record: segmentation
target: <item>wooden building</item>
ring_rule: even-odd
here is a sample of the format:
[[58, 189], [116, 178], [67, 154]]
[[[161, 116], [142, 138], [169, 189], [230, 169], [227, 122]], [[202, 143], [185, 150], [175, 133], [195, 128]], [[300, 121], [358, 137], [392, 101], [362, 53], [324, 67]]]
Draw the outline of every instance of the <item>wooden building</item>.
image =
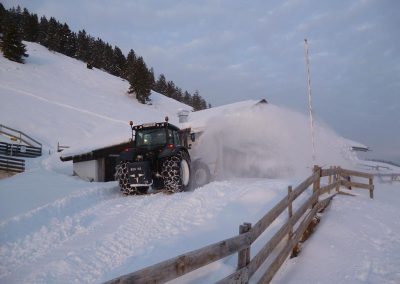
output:
[[131, 147], [132, 142], [131, 141], [109, 146], [97, 149], [84, 153], [73, 155], [63, 155], [59, 158], [63, 161], [73, 161], [73, 174], [78, 176], [84, 179], [90, 181], [103, 182], [112, 181], [116, 179], [114, 177], [116, 164], [118, 155], [127, 148]]

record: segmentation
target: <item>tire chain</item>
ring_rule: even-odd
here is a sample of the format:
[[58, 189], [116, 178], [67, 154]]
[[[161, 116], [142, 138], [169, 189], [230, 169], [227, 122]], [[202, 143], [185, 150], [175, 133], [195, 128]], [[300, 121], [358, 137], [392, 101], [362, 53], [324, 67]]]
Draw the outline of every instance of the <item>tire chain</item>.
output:
[[165, 191], [169, 193], [173, 193], [180, 192], [184, 190], [184, 188], [180, 174], [180, 164], [182, 160], [186, 160], [190, 165], [190, 159], [186, 153], [181, 151], [176, 155], [167, 158], [163, 163], [161, 175], [163, 176]]
[[126, 162], [121, 162], [116, 168], [115, 179], [118, 180], [119, 186], [120, 186], [120, 190], [125, 194], [129, 195], [130, 194], [140, 194], [140, 193], [136, 187], [131, 187], [129, 183], [128, 167], [128, 163]]
[[162, 171], [161, 174], [163, 177], [165, 190], [170, 193], [174, 193], [182, 191], [182, 187], [180, 175], [180, 162], [181, 160], [179, 156], [173, 156], [166, 158], [166, 159], [163, 163]]

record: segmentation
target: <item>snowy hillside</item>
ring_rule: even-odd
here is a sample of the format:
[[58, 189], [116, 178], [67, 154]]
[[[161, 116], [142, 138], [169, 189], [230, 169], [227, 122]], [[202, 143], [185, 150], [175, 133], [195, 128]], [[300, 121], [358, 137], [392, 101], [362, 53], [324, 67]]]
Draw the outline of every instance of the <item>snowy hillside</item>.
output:
[[[256, 106], [257, 101], [249, 101], [189, 114], [188, 126], [203, 130], [201, 155], [215, 157], [215, 145], [221, 143], [234, 150], [252, 149], [247, 159], [236, 163], [235, 173], [226, 173], [207, 185], [194, 191], [171, 195], [123, 196], [116, 182], [90, 183], [73, 176], [71, 162], [62, 163], [54, 150], [58, 141], [75, 149], [123, 141], [129, 138], [130, 132], [128, 123], [131, 119], [136, 123], [162, 121], [167, 114], [173, 123], [177, 123], [177, 110], [187, 106], [156, 93], [151, 94], [152, 105], [143, 105], [125, 94], [129, 83], [96, 69], [89, 70], [84, 63], [50, 51], [39, 45], [27, 42], [29, 57], [23, 66], [0, 57], [0, 123], [23, 131], [44, 143], [44, 156], [34, 159], [27, 159], [27, 172], [0, 180], [0, 283], [100, 283], [180, 254], [236, 235], [240, 224], [247, 222], [255, 223], [286, 194], [288, 185], [296, 185], [308, 175], [312, 166], [308, 120], [304, 115], [274, 105]], [[400, 222], [396, 216], [400, 216], [400, 183], [382, 185], [375, 179], [375, 200], [370, 200], [366, 191], [354, 190], [356, 197], [337, 196], [324, 215], [316, 232], [306, 244], [300, 257], [286, 261], [273, 283], [399, 283]], [[318, 163], [323, 166], [338, 165], [374, 172], [377, 163], [360, 161], [348, 150], [351, 142], [341, 137], [320, 122], [316, 125]], [[179, 283], [213, 283], [235, 270], [237, 256], [233, 255], [184, 277]], [[400, 167], [384, 167], [384, 172], [400, 172]]]
[[130, 134], [129, 123], [130, 119], [138, 124], [155, 120], [163, 121], [165, 116], [169, 116], [173, 122], [177, 120], [176, 113], [179, 108], [191, 109], [188, 106], [154, 92], [151, 94], [152, 105], [148, 106], [138, 103], [136, 99], [127, 96], [128, 82], [97, 69], [87, 69], [85, 63], [48, 50], [39, 44], [26, 42], [29, 55], [24, 65], [14, 63], [0, 56], [0, 80], [1, 106], [0, 121], [7, 126], [19, 129], [33, 135], [47, 147], [54, 149], [59, 141], [65, 145], [73, 145], [89, 139], [113, 139], [119, 142], [122, 139], [128, 139]]

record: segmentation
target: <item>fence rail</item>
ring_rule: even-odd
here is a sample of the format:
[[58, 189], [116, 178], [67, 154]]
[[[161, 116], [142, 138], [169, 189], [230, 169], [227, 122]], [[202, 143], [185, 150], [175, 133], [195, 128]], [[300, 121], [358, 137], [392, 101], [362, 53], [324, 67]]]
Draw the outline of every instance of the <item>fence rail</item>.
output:
[[0, 155], [0, 170], [3, 171], [17, 173], [26, 171], [25, 170], [25, 162], [23, 159], [19, 159], [3, 156]]
[[28, 135], [23, 132], [4, 125], [0, 124], [0, 133], [2, 133], [15, 138], [16, 139], [29, 145], [29, 146], [36, 147], [42, 149], [42, 144]]
[[400, 173], [388, 173], [386, 174], [380, 173], [375, 175], [376, 176], [379, 178], [382, 183], [387, 183], [400, 182]]
[[[248, 283], [249, 280], [267, 259], [271, 259], [272, 252], [276, 251], [279, 244], [286, 242], [281, 250], [277, 252], [258, 283], [266, 283], [270, 282], [285, 260], [298, 244], [311, 223], [318, 213], [327, 207], [332, 198], [340, 191], [340, 186], [350, 186], [368, 189], [372, 199], [374, 190], [373, 175], [344, 169], [337, 167], [325, 170], [315, 165], [313, 174], [295, 188], [289, 187], [287, 196], [284, 197], [252, 227], [248, 222], [240, 226], [239, 235], [178, 256], [140, 270], [111, 280], [105, 283], [163, 283], [177, 278], [199, 268], [238, 252], [238, 266], [236, 271], [217, 283]], [[287, 211], [287, 220], [251, 260], [250, 254], [250, 248], [253, 242], [285, 211]], [[312, 184], [312, 193], [294, 213], [292, 203], [308, 189]], [[362, 177], [369, 180], [368, 184], [349, 181], [350, 176]], [[331, 192], [335, 188], [335, 193], [330, 195], [323, 200], [319, 200], [320, 196]], [[321, 186], [324, 177], [328, 177], [327, 185]]]
[[27, 157], [29, 158], [34, 157], [38, 157], [42, 155], [42, 148], [30, 146], [21, 145], [17, 144], [13, 144], [2, 142], [0, 142], [0, 154], [5, 155], [12, 156]]
[[57, 144], [57, 152], [61, 152], [65, 149], [69, 149], [71, 147], [64, 145], [60, 145], [59, 141]]

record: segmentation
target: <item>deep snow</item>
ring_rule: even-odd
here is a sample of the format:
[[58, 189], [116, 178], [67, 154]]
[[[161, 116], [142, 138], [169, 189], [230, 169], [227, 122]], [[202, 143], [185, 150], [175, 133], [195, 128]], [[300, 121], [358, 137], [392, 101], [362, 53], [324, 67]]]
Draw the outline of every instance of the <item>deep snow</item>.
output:
[[[296, 185], [309, 174], [311, 165], [309, 135], [300, 135], [308, 131], [307, 118], [290, 110], [270, 105], [262, 110], [253, 109], [256, 102], [245, 102], [190, 114], [189, 121], [194, 127], [210, 129], [202, 137], [205, 147], [199, 151], [212, 151], [213, 140], [218, 134], [223, 143], [237, 151], [249, 144], [257, 149], [249, 162], [234, 171], [242, 172], [245, 167], [256, 164], [260, 174], [249, 178], [235, 178], [235, 174], [227, 173], [215, 181], [193, 192], [170, 195], [122, 196], [115, 182], [101, 183], [89, 183], [71, 175], [73, 164], [60, 162], [58, 153], [54, 153], [57, 142], [74, 147], [70, 151], [121, 142], [129, 138], [129, 119], [137, 123], [163, 120], [167, 114], [173, 123], [177, 123], [176, 111], [187, 106], [153, 92], [151, 106], [143, 106], [126, 94], [128, 83], [98, 70], [88, 70], [84, 63], [49, 51], [37, 44], [27, 43], [30, 56], [24, 66], [0, 57], [0, 122], [23, 131], [44, 143], [44, 155], [36, 159], [27, 159], [27, 172], [0, 181], [0, 283], [99, 283], [193, 249], [236, 235], [240, 224], [247, 222], [254, 223], [286, 194], [288, 185]], [[370, 201], [367, 191], [353, 190], [357, 197], [337, 196], [324, 214], [315, 234], [305, 244], [299, 257], [286, 261], [273, 283], [400, 283], [400, 249], [400, 188], [399, 184], [379, 184], [376, 178], [375, 199]], [[325, 124], [317, 123], [319, 164], [338, 164], [371, 171], [377, 163], [360, 161], [348, 150], [349, 142], [331, 131]], [[178, 283], [211, 283], [225, 276], [236, 268], [236, 254], [185, 276]], [[391, 166], [385, 172], [400, 172], [399, 168]], [[287, 217], [282, 215], [271, 230]], [[261, 244], [256, 243], [252, 250], [252, 256]]]

